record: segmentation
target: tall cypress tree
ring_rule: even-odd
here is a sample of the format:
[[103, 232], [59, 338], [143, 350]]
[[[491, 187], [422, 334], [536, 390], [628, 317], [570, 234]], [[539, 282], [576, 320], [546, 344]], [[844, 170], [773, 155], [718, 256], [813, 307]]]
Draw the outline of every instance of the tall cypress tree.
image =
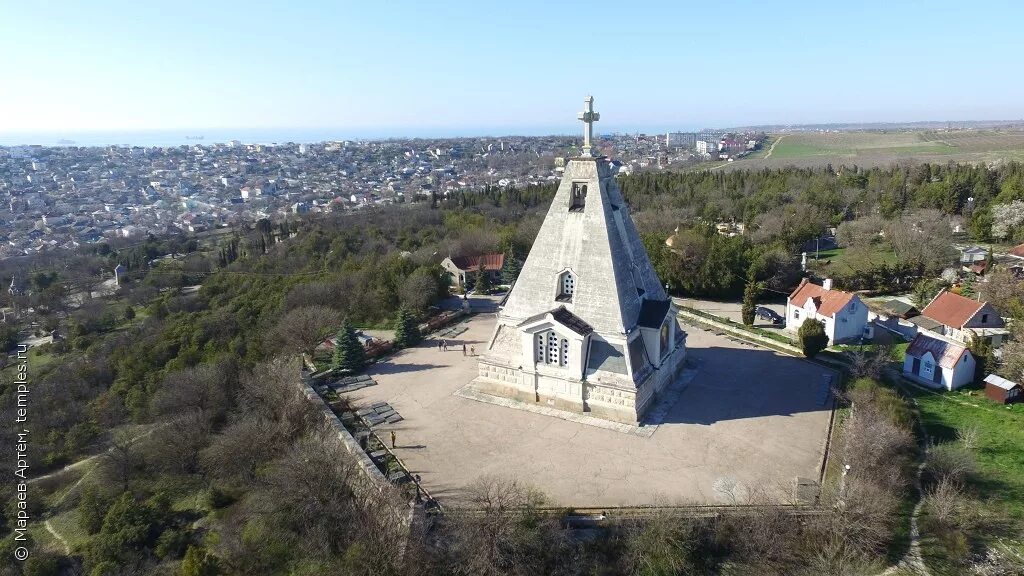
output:
[[366, 363], [365, 349], [357, 336], [355, 330], [346, 319], [338, 333], [332, 364], [333, 369], [349, 373], [356, 373], [363, 369]]
[[406, 308], [402, 307], [398, 313], [394, 343], [396, 347], [403, 348], [412, 346], [421, 341], [422, 337], [420, 333], [416, 319], [412, 313]]

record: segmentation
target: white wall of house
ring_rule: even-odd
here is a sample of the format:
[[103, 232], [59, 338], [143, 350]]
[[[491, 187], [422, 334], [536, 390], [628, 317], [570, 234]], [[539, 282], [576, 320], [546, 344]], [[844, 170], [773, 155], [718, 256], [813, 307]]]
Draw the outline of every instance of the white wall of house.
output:
[[[965, 353], [953, 368], [945, 368], [939, 365], [931, 353], [926, 351], [920, 359], [919, 375], [913, 374], [913, 365], [915, 357], [908, 355], [904, 359], [903, 374], [908, 377], [931, 387], [939, 386], [951, 391], [962, 387], [972, 382], [975, 374], [976, 362], [971, 354]], [[941, 374], [940, 381], [936, 384], [933, 379], [934, 370], [938, 370]]]
[[867, 320], [868, 309], [857, 297], [853, 297], [850, 302], [841, 310], [834, 315], [834, 329], [833, 338], [834, 342], [843, 342], [858, 339], [863, 333]]
[[868, 308], [857, 297], [853, 297], [850, 302], [843, 309], [832, 316], [827, 317], [817, 313], [813, 300], [809, 298], [802, 308], [791, 301], [787, 301], [786, 318], [786, 329], [795, 333], [807, 318], [815, 318], [823, 323], [831, 345], [857, 339], [862, 335], [868, 319]]

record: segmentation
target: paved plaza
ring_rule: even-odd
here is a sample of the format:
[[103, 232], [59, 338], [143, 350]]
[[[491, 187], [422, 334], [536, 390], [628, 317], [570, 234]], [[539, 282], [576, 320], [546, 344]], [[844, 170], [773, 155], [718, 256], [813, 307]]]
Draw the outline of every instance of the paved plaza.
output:
[[467, 330], [449, 341], [449, 351], [439, 351], [434, 339], [402, 352], [368, 370], [379, 384], [346, 395], [359, 408], [386, 401], [405, 419], [376, 428], [383, 438], [396, 430], [399, 456], [442, 505], [458, 505], [470, 483], [485, 473], [515, 477], [532, 484], [546, 494], [553, 505], [582, 507], [728, 503], [735, 498], [745, 502], [747, 493], [764, 492], [781, 501], [790, 501], [796, 477], [817, 479], [825, 451], [831, 404], [823, 402], [822, 389], [828, 371], [810, 363], [744, 344], [686, 325], [692, 378], [649, 437], [466, 398], [456, 394], [477, 375], [477, 359], [462, 353], [462, 342], [481, 353], [494, 327], [494, 314], [480, 314], [466, 322]]

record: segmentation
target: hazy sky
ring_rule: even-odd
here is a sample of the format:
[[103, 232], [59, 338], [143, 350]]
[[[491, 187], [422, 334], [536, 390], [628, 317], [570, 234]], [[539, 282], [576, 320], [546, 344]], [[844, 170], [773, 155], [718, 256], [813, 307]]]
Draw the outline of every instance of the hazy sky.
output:
[[577, 130], [575, 115], [591, 92], [603, 117], [597, 131], [686, 128], [751, 124], [880, 121], [1015, 119], [1024, 117], [1023, 2], [885, 1], [581, 2], [525, 0], [508, 1], [296, 0], [273, 2], [214, 0], [49, 1], [0, 0], [0, 132], [215, 128], [336, 128], [393, 133], [528, 133]]

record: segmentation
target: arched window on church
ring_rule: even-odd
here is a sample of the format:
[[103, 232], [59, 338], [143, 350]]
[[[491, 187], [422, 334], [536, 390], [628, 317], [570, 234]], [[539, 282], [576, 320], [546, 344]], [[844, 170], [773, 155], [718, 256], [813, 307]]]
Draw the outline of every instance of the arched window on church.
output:
[[535, 359], [537, 363], [564, 367], [568, 365], [568, 339], [560, 338], [554, 330], [548, 330], [535, 335], [536, 355]]
[[556, 333], [553, 331], [549, 331], [547, 337], [547, 352], [546, 363], [558, 365], [560, 355], [559, 344], [559, 340]]
[[558, 276], [558, 283], [556, 301], [567, 302], [572, 301], [574, 295], [576, 280], [575, 276], [572, 272], [567, 270]]

